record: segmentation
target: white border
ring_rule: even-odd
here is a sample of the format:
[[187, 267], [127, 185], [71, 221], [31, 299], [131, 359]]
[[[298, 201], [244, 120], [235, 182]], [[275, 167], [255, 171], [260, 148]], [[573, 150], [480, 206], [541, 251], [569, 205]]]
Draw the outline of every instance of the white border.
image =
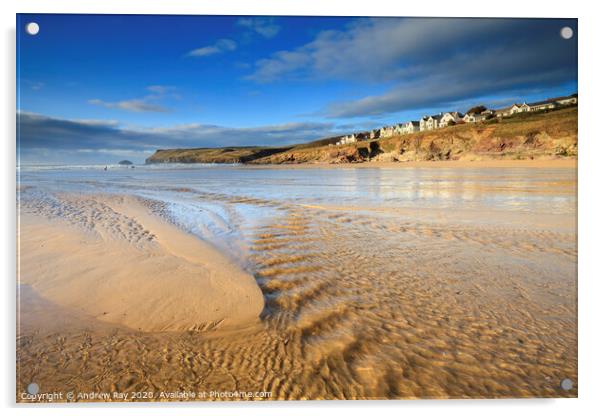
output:
[[[600, 325], [602, 299], [597, 299], [602, 292], [600, 262], [602, 248], [600, 242], [602, 206], [601, 201], [602, 129], [601, 104], [602, 94], [599, 77], [602, 72], [599, 43], [602, 38], [602, 17], [592, 2], [584, 3], [551, 0], [543, 2], [507, 0], [503, 2], [463, 2], [437, 0], [393, 3], [385, 0], [354, 1], [348, 0], [225, 0], [217, 1], [171, 0], [167, 2], [110, 0], [79, 2], [64, 0], [5, 0], [0, 2], [2, 26], [2, 89], [1, 112], [3, 128], [1, 158], [2, 215], [0, 227], [2, 234], [0, 251], [4, 267], [3, 280], [4, 310], [2, 325], [2, 374], [0, 378], [1, 403], [7, 414], [80, 414], [105, 415], [109, 406], [111, 413], [140, 413], [151, 415], [177, 414], [228, 414], [244, 412], [251, 415], [279, 414], [304, 415], [310, 412], [319, 415], [338, 411], [361, 415], [370, 412], [397, 414], [404, 412], [453, 415], [507, 415], [511, 413], [539, 412], [549, 415], [586, 414], [600, 408], [597, 391], [602, 377], [600, 365], [601, 346]], [[31, 408], [14, 406], [15, 366], [15, 155], [15, 17], [16, 12], [40, 13], [211, 14], [332, 15], [534, 17], [579, 17], [579, 211], [579, 399], [525, 400], [487, 400], [355, 402], [305, 402], [193, 404], [171, 405], [88, 405], [77, 407]]]

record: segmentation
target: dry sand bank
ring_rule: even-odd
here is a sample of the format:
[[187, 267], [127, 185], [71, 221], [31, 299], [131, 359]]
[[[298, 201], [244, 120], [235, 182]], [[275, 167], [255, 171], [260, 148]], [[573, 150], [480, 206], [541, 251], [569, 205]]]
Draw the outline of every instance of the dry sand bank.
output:
[[20, 225], [20, 281], [48, 301], [99, 320], [142, 331], [199, 330], [220, 326], [240, 326], [256, 321], [263, 307], [262, 295], [253, 277], [239, 268], [214, 248], [192, 236], [186, 234], [152, 214], [136, 198], [63, 196], [65, 218], [47, 218], [29, 213], [22, 214]]

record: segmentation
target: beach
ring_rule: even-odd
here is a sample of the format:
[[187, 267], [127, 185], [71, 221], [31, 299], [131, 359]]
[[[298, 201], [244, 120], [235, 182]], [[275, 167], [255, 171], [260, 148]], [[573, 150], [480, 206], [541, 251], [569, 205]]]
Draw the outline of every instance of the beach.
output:
[[[127, 400], [231, 400], [540, 397], [577, 397], [577, 299], [576, 160], [501, 161], [442, 162], [277, 166], [161, 165], [103, 169], [97, 166], [20, 168], [19, 176], [17, 392], [36, 382], [42, 392], [65, 391], [98, 393], [74, 399], [81, 401], [122, 401], [116, 393], [129, 393]], [[559, 383], [569, 377], [576, 385], [571, 391], [562, 390]], [[232, 392], [253, 392], [244, 398]]]
[[104, 322], [109, 322], [135, 330], [152, 331], [181, 330], [200, 330], [222, 326], [237, 326], [256, 321], [263, 307], [263, 299], [252, 275], [245, 272], [208, 244], [178, 230], [173, 226], [157, 218], [136, 198], [91, 196], [86, 198], [65, 196], [62, 201], [65, 219], [53, 221], [26, 214], [21, 219], [21, 284], [28, 285], [50, 301]]

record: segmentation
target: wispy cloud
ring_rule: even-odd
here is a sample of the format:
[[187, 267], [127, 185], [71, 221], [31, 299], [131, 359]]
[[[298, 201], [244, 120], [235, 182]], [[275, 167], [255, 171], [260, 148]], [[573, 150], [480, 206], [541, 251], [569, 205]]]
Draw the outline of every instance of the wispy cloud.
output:
[[190, 51], [185, 55], [192, 57], [203, 57], [236, 50], [237, 46], [236, 42], [230, 39], [219, 39], [215, 44], [202, 47]]
[[161, 94], [166, 94], [170, 92], [175, 91], [176, 88], [172, 86], [158, 85], [152, 85], [147, 87], [147, 90], [154, 93]]
[[216, 147], [223, 146], [280, 145], [298, 143], [337, 134], [340, 129], [332, 122], [296, 122], [250, 127], [232, 127], [216, 125], [200, 124], [177, 125], [160, 128], [137, 129], [118, 126], [114, 121], [92, 120], [73, 120], [56, 118], [27, 112], [18, 113], [20, 130], [18, 143], [21, 159], [28, 163], [38, 163], [42, 154], [46, 160], [50, 155], [62, 162], [81, 160], [81, 153], [88, 153], [87, 161], [94, 159], [100, 163], [107, 163], [107, 154], [123, 155], [136, 154], [142, 158], [160, 148]]
[[268, 58], [257, 60], [254, 71], [246, 79], [261, 83], [295, 80], [345, 80], [362, 84], [387, 86], [388, 90], [384, 93], [328, 104], [320, 114], [338, 118], [388, 114], [408, 109], [442, 105], [470, 97], [514, 91], [524, 88], [551, 87], [576, 79], [577, 39], [565, 40], [558, 35], [561, 26], [576, 26], [576, 21], [569, 19], [441, 19], [429, 18], [393, 19], [358, 19], [342, 30], [328, 30], [318, 33], [312, 41], [294, 49], [277, 51]]
[[155, 112], [160, 113], [169, 112], [170, 110], [166, 107], [157, 103], [161, 99], [165, 98], [169, 93], [171, 97], [178, 98], [180, 97], [174, 93], [175, 87], [159, 85], [152, 85], [145, 88], [152, 93], [141, 98], [137, 98], [115, 101], [107, 101], [97, 98], [88, 100], [89, 104], [97, 105], [112, 109], [117, 109], [134, 112]]
[[118, 109], [135, 112], [166, 112], [170, 110], [160, 105], [151, 103], [144, 99], [137, 99], [125, 100], [113, 102], [109, 102], [98, 99], [92, 99], [87, 102], [94, 105], [99, 105], [108, 108], [114, 109]]
[[41, 90], [45, 85], [45, 83], [40, 81], [35, 81], [24, 79], [22, 79], [22, 82], [26, 85], [32, 90], [37, 91]]
[[30, 88], [33, 90], [39, 90], [43, 88], [45, 84], [42, 82], [35, 82], [31, 84]]
[[238, 25], [249, 29], [265, 38], [272, 38], [277, 35], [281, 28], [279, 25], [275, 24], [275, 20], [273, 18], [259, 17], [243, 17], [245, 18], [240, 18], [237, 22]]

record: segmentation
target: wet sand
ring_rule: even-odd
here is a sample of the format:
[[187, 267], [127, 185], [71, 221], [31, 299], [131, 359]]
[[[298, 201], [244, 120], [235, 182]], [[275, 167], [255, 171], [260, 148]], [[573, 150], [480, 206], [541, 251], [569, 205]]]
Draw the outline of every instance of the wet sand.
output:
[[417, 161], [392, 162], [374, 161], [351, 163], [340, 163], [336, 164], [319, 162], [313, 163], [266, 164], [248, 164], [244, 167], [257, 168], [277, 169], [329, 168], [385, 168], [389, 169], [400, 168], [473, 168], [477, 169], [488, 168], [570, 168], [577, 169], [577, 158], [539, 158], [537, 159], [526, 159], [522, 160], [514, 159], [486, 159], [482, 160], [476, 159]]
[[[91, 195], [57, 194], [51, 202], [38, 198], [24, 200], [21, 213], [21, 318], [17, 343], [17, 400], [30, 382], [38, 383], [41, 391], [110, 392], [154, 392], [147, 400], [170, 400], [160, 392], [222, 392], [230, 396], [201, 398], [230, 400], [233, 391], [268, 392], [270, 396], [252, 399], [373, 399], [396, 398], [576, 397], [577, 389], [576, 231], [574, 214], [561, 212], [523, 213], [499, 209], [477, 214], [477, 210], [411, 209], [371, 206], [290, 202], [201, 191], [192, 195], [231, 207], [239, 205], [266, 207], [279, 213], [266, 222], [250, 226], [249, 268], [243, 272], [225, 256], [206, 245], [168, 223], [162, 216], [160, 202], [98, 193]], [[230, 297], [203, 280], [215, 261], [237, 273], [219, 275], [211, 283], [227, 278], [241, 287], [238, 298]], [[540, 190], [529, 190], [538, 197], [551, 193], [554, 186], [567, 190], [567, 183], [553, 178]], [[216, 289], [210, 294], [165, 283], [176, 280], [193, 286]], [[227, 314], [213, 314], [204, 304], [229, 306]], [[562, 390], [559, 383], [566, 377], [576, 382], [571, 392]], [[248, 306], [241, 295], [255, 293], [259, 293]], [[131, 312], [132, 304], [139, 316], [124, 318], [118, 314]], [[112, 397], [79, 400], [121, 400]], [[495, 196], [500, 190], [484, 189]]]

